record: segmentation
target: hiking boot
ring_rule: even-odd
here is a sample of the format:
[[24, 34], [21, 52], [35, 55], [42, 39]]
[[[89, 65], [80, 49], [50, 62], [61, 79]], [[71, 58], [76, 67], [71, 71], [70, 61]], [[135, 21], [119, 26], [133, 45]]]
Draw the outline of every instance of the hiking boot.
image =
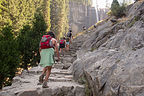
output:
[[42, 85], [42, 83], [38, 82], [37, 85]]
[[47, 83], [48, 82], [44, 81], [42, 87], [43, 88], [48, 88]]
[[39, 78], [39, 82], [42, 83], [43, 83], [43, 81], [44, 75], [40, 75]]

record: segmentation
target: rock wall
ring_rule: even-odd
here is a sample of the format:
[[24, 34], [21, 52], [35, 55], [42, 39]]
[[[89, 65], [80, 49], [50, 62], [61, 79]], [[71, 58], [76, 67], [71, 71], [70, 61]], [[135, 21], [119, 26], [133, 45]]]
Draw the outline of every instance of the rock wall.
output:
[[[89, 88], [92, 95], [90, 96], [144, 96], [144, 1], [141, 1], [134, 3], [129, 9], [126, 17], [122, 19], [115, 19], [111, 18], [111, 19], [101, 23], [102, 24], [98, 25], [96, 29], [93, 29], [88, 33], [80, 36], [75, 39], [74, 43], [77, 42], [82, 41], [79, 48], [80, 49], [77, 53], [77, 58], [76, 60], [71, 67], [74, 77], [74, 79], [78, 81], [82, 78], [83, 78], [84, 76], [88, 83], [87, 83]], [[115, 22], [111, 22], [115, 20], [117, 21]]]
[[69, 24], [71, 29], [72, 29], [75, 35], [77, 32], [81, 32], [83, 28], [81, 27], [86, 26], [87, 28], [89, 27], [96, 23], [96, 13], [95, 8], [90, 6], [84, 5], [80, 3], [72, 2], [70, 2], [69, 5], [70, 10], [69, 15]]

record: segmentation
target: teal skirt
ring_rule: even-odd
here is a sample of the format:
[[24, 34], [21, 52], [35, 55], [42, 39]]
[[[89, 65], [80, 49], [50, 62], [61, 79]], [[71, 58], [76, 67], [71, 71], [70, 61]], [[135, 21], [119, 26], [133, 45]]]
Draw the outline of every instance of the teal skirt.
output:
[[52, 66], [54, 63], [54, 49], [53, 48], [50, 48], [46, 49], [42, 49], [40, 55], [41, 57], [40, 62], [40, 66], [44, 67], [48, 66]]

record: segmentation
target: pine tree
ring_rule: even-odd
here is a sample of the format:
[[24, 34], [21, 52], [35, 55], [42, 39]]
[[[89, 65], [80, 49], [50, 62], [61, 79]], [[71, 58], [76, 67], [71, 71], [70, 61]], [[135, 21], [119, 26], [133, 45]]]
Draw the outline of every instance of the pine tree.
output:
[[[46, 1], [48, 1], [45, 3], [47, 4], [47, 2], [51, 2], [50, 1], [50, 0], [24, 0], [0, 0], [0, 28], [8, 24], [10, 24], [14, 30], [16, 34], [18, 31], [19, 33], [19, 30], [24, 26], [22, 25], [31, 24], [34, 17], [34, 15], [36, 11], [36, 9], [42, 6], [43, 3], [44, 5], [44, 1]], [[46, 7], [48, 5], [44, 6]]]
[[0, 35], [0, 59], [1, 57], [0, 62], [0, 67], [1, 65], [0, 70], [0, 89], [4, 86], [11, 84], [11, 82], [19, 65], [19, 57], [18, 44], [12, 33], [13, 32], [10, 26], [3, 28]]
[[[47, 29], [48, 27], [47, 28], [47, 23], [46, 23], [43, 15], [39, 10], [35, 15], [35, 16], [32, 29], [33, 33], [33, 38], [32, 36], [33, 41], [33, 45], [32, 43], [33, 49], [32, 47], [33, 51], [33, 56], [32, 63], [30, 64], [34, 65], [38, 62], [40, 58], [39, 55], [39, 46], [40, 40], [42, 36], [42, 35], [46, 34]], [[35, 55], [36, 54], [38, 55]]]
[[116, 16], [118, 15], [117, 12], [120, 7], [119, 2], [117, 0], [113, 0], [112, 4], [111, 5], [111, 10], [113, 15]]
[[21, 55], [21, 67], [25, 69], [26, 69], [31, 66], [36, 66], [36, 62], [38, 62], [40, 57], [38, 56], [40, 55], [35, 55], [40, 53], [38, 51], [39, 47], [39, 43], [41, 38], [43, 34], [45, 34], [47, 29], [47, 25], [46, 24], [43, 16], [41, 12], [40, 11], [39, 9], [37, 13], [35, 13], [34, 21], [33, 19], [33, 24], [32, 28], [28, 25], [24, 26], [22, 30], [21, 28], [20, 35], [18, 37], [19, 44], [19, 48]]
[[124, 16], [125, 16], [125, 5], [123, 3], [121, 7], [119, 3], [117, 0], [113, 0], [112, 5], [111, 3], [111, 7], [112, 15], [116, 16], [118, 18]]
[[55, 31], [55, 33], [57, 37], [58, 38], [62, 37], [66, 32], [67, 34], [68, 28], [69, 30], [68, 18], [68, 14], [69, 8], [68, 3], [69, 5], [69, 0], [52, 0], [51, 3], [51, 29], [54, 33]]

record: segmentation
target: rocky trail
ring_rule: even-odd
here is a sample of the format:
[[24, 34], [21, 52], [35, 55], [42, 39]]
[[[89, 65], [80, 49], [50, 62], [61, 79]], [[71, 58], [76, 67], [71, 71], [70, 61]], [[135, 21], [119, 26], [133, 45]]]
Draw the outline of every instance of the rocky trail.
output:
[[3, 88], [3, 91], [0, 92], [0, 96], [83, 96], [85, 95], [84, 91], [84, 86], [77, 83], [73, 80], [73, 76], [69, 68], [72, 64], [73, 62], [76, 58], [76, 48], [77, 44], [72, 44], [74, 45], [69, 52], [64, 52], [64, 54], [61, 54], [61, 60], [60, 62], [56, 62], [53, 66], [51, 74], [49, 78], [48, 84], [49, 88], [43, 88], [41, 87], [43, 86], [38, 84], [38, 80], [43, 68], [39, 66], [38, 67], [34, 67], [29, 70], [29, 72], [25, 71], [23, 71], [21, 75], [14, 78], [12, 86], [6, 87]]
[[[61, 62], [57, 62], [53, 67], [48, 83], [49, 88], [42, 88], [42, 85], [37, 85], [38, 81], [38, 77], [39, 77], [42, 70], [42, 67], [35, 67], [31, 69], [28, 73], [24, 71], [21, 76], [15, 77], [12, 86], [3, 88], [3, 91], [0, 92], [0, 96], [144, 96], [144, 0], [139, 0], [141, 1], [136, 2], [128, 7], [126, 17], [121, 18], [117, 19], [115, 17], [111, 17], [98, 24], [97, 27], [85, 32], [74, 39], [69, 52], [62, 54], [61, 58]], [[85, 84], [85, 86], [77, 83], [78, 82]], [[111, 22], [115, 20], [118, 22]]]

